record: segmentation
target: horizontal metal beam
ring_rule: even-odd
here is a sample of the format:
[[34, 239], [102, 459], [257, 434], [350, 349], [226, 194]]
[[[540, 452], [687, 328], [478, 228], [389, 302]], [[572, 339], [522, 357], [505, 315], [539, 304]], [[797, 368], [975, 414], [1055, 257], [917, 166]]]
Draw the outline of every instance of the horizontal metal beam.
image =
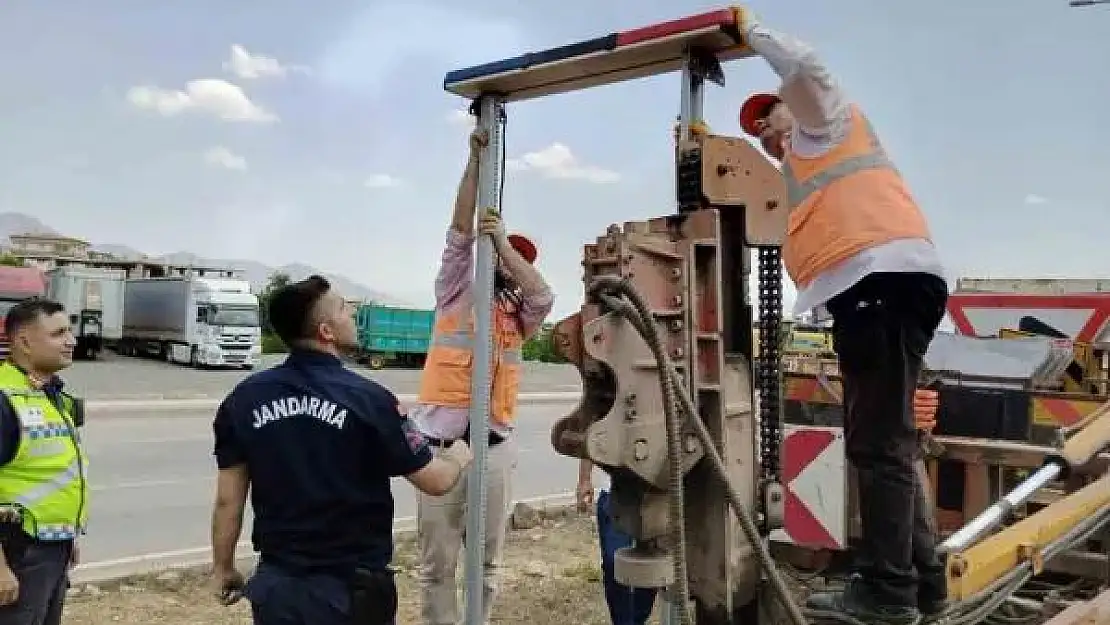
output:
[[751, 55], [746, 46], [741, 45], [741, 22], [738, 10], [729, 8], [709, 12], [627, 31], [614, 33], [575, 43], [450, 72], [444, 78], [444, 88], [448, 92], [471, 99], [485, 93], [497, 93], [504, 102], [520, 101], [599, 86], [676, 71], [682, 68], [686, 52], [695, 49], [714, 55], [722, 62]]

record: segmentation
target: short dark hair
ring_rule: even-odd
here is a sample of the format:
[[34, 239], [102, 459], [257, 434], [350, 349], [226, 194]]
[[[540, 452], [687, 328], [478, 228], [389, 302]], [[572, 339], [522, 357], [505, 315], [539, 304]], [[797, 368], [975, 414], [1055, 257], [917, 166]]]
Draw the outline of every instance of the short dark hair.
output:
[[311, 338], [314, 333], [310, 326], [315, 305], [331, 288], [330, 282], [322, 276], [312, 275], [305, 279], [279, 288], [271, 297], [267, 311], [270, 325], [285, 345], [291, 346], [296, 342]]
[[24, 326], [35, 321], [44, 316], [50, 316], [64, 311], [64, 306], [56, 301], [41, 297], [32, 297], [18, 303], [10, 309], [5, 318], [4, 327], [9, 339]]

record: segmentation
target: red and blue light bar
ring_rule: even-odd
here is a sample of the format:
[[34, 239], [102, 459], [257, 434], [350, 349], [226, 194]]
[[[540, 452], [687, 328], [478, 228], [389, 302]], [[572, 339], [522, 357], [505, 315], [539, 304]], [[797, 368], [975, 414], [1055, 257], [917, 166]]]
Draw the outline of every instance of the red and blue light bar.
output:
[[719, 60], [726, 61], [750, 55], [741, 42], [739, 9], [727, 8], [682, 18], [515, 57], [449, 72], [444, 79], [444, 89], [451, 93], [473, 99], [484, 93], [500, 94], [506, 102], [524, 100], [661, 74], [681, 69], [686, 49], [694, 47], [716, 54]]

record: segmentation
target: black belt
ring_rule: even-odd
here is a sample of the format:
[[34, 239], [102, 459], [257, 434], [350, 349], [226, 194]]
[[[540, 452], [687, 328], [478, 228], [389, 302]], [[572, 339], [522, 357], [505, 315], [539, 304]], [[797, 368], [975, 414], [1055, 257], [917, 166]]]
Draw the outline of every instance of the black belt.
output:
[[[425, 436], [425, 438], [430, 445], [437, 447], [447, 447], [459, 440], [464, 440], [469, 444], [470, 440], [469, 431], [469, 427], [460, 439], [441, 439], [430, 436]], [[504, 442], [505, 438], [501, 435], [491, 429], [488, 433], [488, 446], [492, 447]]]

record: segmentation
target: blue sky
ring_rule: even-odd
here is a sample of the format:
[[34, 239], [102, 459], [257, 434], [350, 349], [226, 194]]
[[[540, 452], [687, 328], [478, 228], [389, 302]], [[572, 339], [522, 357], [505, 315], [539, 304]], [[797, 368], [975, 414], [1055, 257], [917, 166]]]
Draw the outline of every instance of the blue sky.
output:
[[[163, 2], [53, 0], [4, 4], [0, 11], [0, 209], [26, 212], [67, 233], [159, 253], [185, 249], [220, 258], [250, 258], [274, 264], [300, 261], [343, 274], [417, 304], [430, 304], [432, 280], [465, 151], [467, 128], [456, 116], [463, 103], [441, 89], [445, 71], [723, 6], [687, 0], [565, 0], [555, 3], [484, 0], [462, 3], [258, 0]], [[814, 43], [857, 103], [864, 107], [928, 215], [950, 276], [1103, 275], [1110, 262], [1104, 218], [1110, 211], [1110, 5], [1070, 9], [1064, 0], [988, 0], [932, 3], [855, 0], [829, 1], [750, 2], [764, 23]], [[612, 224], [671, 212], [671, 122], [678, 106], [677, 76], [671, 75], [514, 105], [509, 109], [508, 156], [524, 164], [507, 179], [504, 212], [511, 228], [532, 233], [541, 245], [541, 265], [557, 292], [556, 316], [567, 314], [580, 303], [581, 247]], [[778, 86], [762, 60], [750, 59], [726, 66], [728, 87], [708, 92], [706, 114], [715, 133], [737, 134], [736, 109], [749, 92]]]

